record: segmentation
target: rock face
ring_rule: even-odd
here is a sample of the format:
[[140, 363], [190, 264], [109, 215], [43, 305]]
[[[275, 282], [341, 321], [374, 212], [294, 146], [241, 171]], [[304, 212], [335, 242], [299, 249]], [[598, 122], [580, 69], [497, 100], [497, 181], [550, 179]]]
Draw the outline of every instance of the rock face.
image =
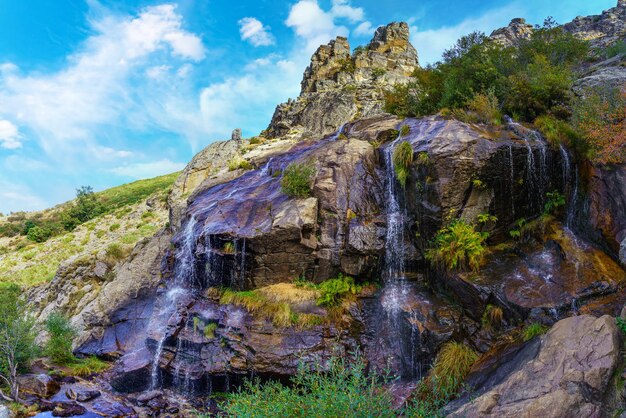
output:
[[626, 272], [613, 260], [598, 248], [584, 242], [559, 223], [554, 221], [546, 225], [534, 226], [536, 237], [517, 247], [515, 251], [494, 253], [479, 273], [462, 273], [443, 279], [449, 289], [473, 317], [478, 320], [484, 311], [486, 304], [496, 304], [504, 308], [510, 317], [525, 318], [529, 316], [532, 320], [551, 323], [561, 317], [584, 312], [617, 315], [626, 300], [624, 289], [626, 285]]
[[278, 106], [268, 128], [268, 134], [272, 137], [282, 136], [293, 130], [299, 131], [306, 136], [322, 136], [334, 132], [340, 125], [356, 118], [374, 116], [382, 113], [383, 89], [397, 83], [407, 82], [409, 77], [418, 66], [417, 53], [409, 41], [409, 29], [407, 23], [401, 22], [378, 28], [372, 40], [366, 47], [358, 48], [351, 54], [347, 38], [338, 37], [327, 45], [321, 45], [311, 58], [311, 63], [304, 73], [301, 93], [297, 100], [291, 100]]
[[[588, 165], [584, 168], [586, 181], [583, 186], [587, 193], [579, 196], [576, 202], [575, 223], [576, 229], [580, 231], [589, 239], [597, 243], [616, 259], [620, 259], [621, 246], [626, 236], [626, 189], [626, 166], [602, 167]], [[620, 262], [624, 263], [623, 255]]]
[[606, 396], [612, 375], [620, 361], [619, 333], [612, 317], [606, 316], [600, 318], [584, 315], [560, 320], [541, 340], [535, 355], [521, 352], [516, 355], [531, 358], [520, 365], [515, 356], [499, 365], [501, 369], [509, 369], [508, 373], [491, 376], [477, 372], [467, 380], [481, 383], [463, 398], [447, 407], [449, 417], [485, 417], [489, 416], [506, 417], [516, 417], [521, 416], [540, 417], [603, 416], [603, 403]]
[[84, 330], [77, 342], [79, 353], [89, 355], [104, 355], [110, 358], [118, 356], [145, 338], [145, 328], [152, 312], [152, 297], [161, 279], [160, 267], [162, 258], [169, 245], [171, 236], [163, 232], [135, 248], [131, 260], [118, 267], [114, 279], [103, 284], [95, 299], [85, 306], [77, 317], [79, 321], [76, 325]]
[[603, 11], [602, 14], [583, 17], [576, 17], [572, 22], [568, 23], [563, 26], [565, 30], [574, 34], [582, 39], [588, 40], [595, 47], [605, 47], [610, 45], [617, 41], [626, 37], [626, 3], [622, 0], [618, 0], [616, 7]]
[[520, 40], [529, 38], [533, 31], [533, 26], [526, 23], [526, 20], [522, 18], [516, 18], [511, 20], [511, 21], [507, 27], [501, 28], [496, 30], [491, 33], [490, 38], [506, 47], [517, 45]]

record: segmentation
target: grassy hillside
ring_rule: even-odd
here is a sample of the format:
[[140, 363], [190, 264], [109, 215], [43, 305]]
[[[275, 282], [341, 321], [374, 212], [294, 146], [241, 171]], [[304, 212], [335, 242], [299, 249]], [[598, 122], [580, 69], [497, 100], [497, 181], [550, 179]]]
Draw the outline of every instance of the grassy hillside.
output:
[[[151, 236], [158, 230], [166, 225], [168, 218], [166, 198], [179, 172], [151, 179], [138, 181], [109, 189], [94, 194], [100, 213], [92, 219], [68, 230], [64, 229], [62, 225], [63, 215], [78, 203], [71, 201], [47, 210], [31, 213], [15, 213], [0, 219], [0, 283], [13, 282], [25, 287], [33, 286], [52, 279], [63, 262], [70, 259], [82, 257], [90, 257], [102, 252], [108, 257], [126, 257], [139, 240]], [[53, 231], [50, 237], [41, 242], [34, 242], [32, 235], [27, 234], [28, 226], [36, 225]]]

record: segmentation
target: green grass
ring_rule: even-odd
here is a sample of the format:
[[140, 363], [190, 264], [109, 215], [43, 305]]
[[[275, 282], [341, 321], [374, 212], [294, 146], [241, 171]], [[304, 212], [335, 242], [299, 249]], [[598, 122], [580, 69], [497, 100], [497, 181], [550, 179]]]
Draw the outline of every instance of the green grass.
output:
[[169, 190], [181, 172], [174, 173], [157, 177], [151, 179], [141, 180], [115, 187], [96, 193], [97, 198], [106, 206], [106, 213], [110, 213], [122, 207], [135, 204], [145, 199], [159, 190], [166, 195]]
[[96, 357], [88, 357], [84, 359], [75, 359], [74, 362], [68, 365], [69, 375], [73, 376], [77, 376], [84, 377], [103, 372], [109, 368], [110, 364], [101, 360]]
[[548, 331], [548, 327], [542, 324], [538, 323], [533, 323], [528, 325], [523, 329], [522, 334], [523, 341], [528, 341], [540, 335], [544, 334]]

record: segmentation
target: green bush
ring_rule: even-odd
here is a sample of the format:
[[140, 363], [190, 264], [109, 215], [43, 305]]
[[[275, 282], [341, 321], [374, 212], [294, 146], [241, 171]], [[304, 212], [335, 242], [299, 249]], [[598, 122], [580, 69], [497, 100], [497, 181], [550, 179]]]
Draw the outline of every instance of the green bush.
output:
[[31, 241], [39, 243], [44, 242], [53, 235], [52, 231], [46, 228], [38, 226], [34, 226], [28, 230], [27, 237]]
[[297, 198], [302, 198], [310, 196], [311, 190], [311, 183], [315, 173], [315, 167], [309, 164], [304, 164], [290, 163], [283, 172], [281, 183], [281, 187], [283, 192], [290, 197]]
[[359, 293], [361, 290], [361, 286], [355, 283], [353, 278], [340, 273], [337, 278], [324, 281], [318, 287], [320, 293], [320, 297], [317, 301], [317, 304], [321, 306], [335, 306], [340, 302], [343, 297], [350, 294], [354, 295]]
[[474, 226], [461, 219], [455, 219], [448, 225], [439, 230], [432, 241], [431, 246], [426, 252], [426, 258], [431, 262], [433, 266], [442, 267], [448, 270], [453, 270], [469, 268], [475, 271], [479, 270], [487, 250], [484, 244], [489, 234], [485, 232], [476, 231]]
[[117, 243], [111, 243], [106, 249], [105, 253], [108, 260], [113, 263], [117, 262], [126, 258], [128, 254], [128, 250]]
[[626, 40], [622, 40], [615, 42], [613, 45], [609, 46], [606, 50], [606, 59], [611, 58], [621, 54], [626, 54]]
[[71, 325], [68, 319], [58, 313], [51, 313], [46, 322], [46, 329], [49, 335], [45, 348], [45, 353], [55, 364], [62, 365], [66, 365], [75, 361], [75, 357], [72, 352], [72, 343], [77, 334], [77, 332]]
[[221, 406], [226, 416], [230, 417], [267, 418], [344, 417], [364, 418], [368, 417], [389, 418], [397, 416], [393, 409], [391, 396], [384, 386], [390, 379], [366, 371], [367, 364], [357, 353], [354, 361], [349, 361], [342, 357], [334, 356], [328, 361], [326, 373], [318, 366], [310, 368], [300, 365], [296, 374], [292, 379], [291, 385], [286, 386], [274, 381], [262, 384], [257, 380], [248, 381], [238, 392], [228, 395], [227, 400]]
[[411, 145], [408, 141], [403, 141], [395, 147], [393, 154], [392, 160], [396, 177], [400, 184], [405, 187], [409, 172], [411, 166], [413, 162], [413, 149]]
[[546, 193], [547, 201], [544, 206], [544, 214], [553, 214], [559, 210], [559, 209], [565, 205], [566, 201], [564, 195], [557, 191], [556, 191]]
[[82, 359], [77, 359], [75, 358], [73, 362], [68, 365], [69, 370], [69, 374], [73, 376], [79, 376], [84, 377], [99, 373], [101, 373], [107, 369], [110, 365], [94, 356], [93, 356]]

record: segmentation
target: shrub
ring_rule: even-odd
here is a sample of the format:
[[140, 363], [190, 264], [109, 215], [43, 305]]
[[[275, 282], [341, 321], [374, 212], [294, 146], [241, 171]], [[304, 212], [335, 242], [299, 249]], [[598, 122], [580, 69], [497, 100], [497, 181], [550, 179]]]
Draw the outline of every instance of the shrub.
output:
[[105, 254], [110, 263], [115, 263], [124, 259], [128, 256], [128, 250], [120, 245], [121, 244], [113, 243], [107, 247]]
[[235, 252], [235, 246], [233, 242], [226, 242], [223, 247], [222, 251], [226, 254], [234, 254]]
[[542, 115], [535, 119], [534, 124], [552, 147], [557, 147], [562, 144], [566, 145], [579, 151], [579, 153], [583, 155], [587, 153], [587, 147], [582, 144], [580, 134], [567, 122], [556, 118], [550, 115]]
[[616, 42], [612, 45], [607, 48], [605, 54], [606, 52], [606, 59], [611, 58], [621, 54], [626, 54], [626, 40], [621, 40]]
[[308, 197], [311, 192], [311, 183], [315, 173], [315, 168], [309, 164], [302, 164], [292, 163], [287, 166], [282, 175], [281, 184], [282, 191], [288, 196], [294, 198], [301, 198]]
[[515, 221], [516, 228], [513, 229], [509, 231], [509, 235], [514, 239], [518, 240], [522, 238], [522, 230], [526, 223], [526, 219], [524, 218], [520, 218]]
[[221, 406], [226, 416], [233, 417], [283, 418], [294, 417], [395, 417], [390, 394], [383, 386], [390, 380], [384, 376], [366, 372], [367, 365], [358, 352], [352, 362], [340, 356], [334, 356], [328, 361], [326, 373], [319, 365], [308, 367], [300, 364], [297, 373], [292, 379], [291, 385], [286, 386], [274, 381], [263, 384], [258, 380], [247, 381], [239, 391], [231, 394]]
[[605, 164], [618, 164], [626, 162], [626, 89], [622, 90], [615, 89], [611, 90], [600, 89], [586, 91], [584, 100], [579, 100], [574, 104], [572, 119], [575, 129], [581, 133], [588, 148], [587, 157], [596, 163]]
[[400, 184], [405, 188], [407, 177], [408, 179], [409, 170], [413, 162], [413, 149], [411, 145], [408, 141], [403, 141], [396, 146], [393, 153], [392, 160], [396, 177]]
[[109, 229], [112, 233], [113, 232], [119, 229], [121, 225], [118, 223], [114, 223], [116, 224], [112, 224]]
[[492, 222], [494, 223], [498, 220], [497, 216], [489, 214], [490, 213], [481, 213], [477, 215], [477, 222], [480, 224], [486, 224]]
[[361, 289], [360, 285], [355, 284], [354, 279], [348, 276], [345, 276], [340, 273], [337, 278], [327, 280], [321, 283], [318, 287], [321, 294], [317, 302], [318, 305], [323, 306], [337, 306], [343, 297], [350, 294], [355, 295], [359, 293]]
[[622, 331], [622, 333], [626, 334], [626, 320], [622, 319], [619, 315], [617, 318], [616, 316], [616, 324], [618, 328]]
[[548, 327], [542, 324], [538, 323], [533, 323], [528, 325], [523, 329], [522, 334], [523, 341], [529, 341], [537, 336], [547, 333]]
[[418, 165], [425, 166], [430, 164], [430, 158], [427, 152], [418, 152], [416, 162]]
[[475, 114], [477, 122], [490, 125], [500, 125], [502, 122], [502, 115], [499, 108], [498, 100], [492, 88], [486, 93], [478, 93], [468, 102], [467, 107], [469, 110]]
[[62, 213], [62, 222], [66, 230], [73, 230], [78, 225], [88, 221], [101, 214], [105, 211], [105, 207], [95, 194], [90, 186], [83, 186], [76, 190], [76, 200], [67, 210]]
[[410, 132], [410, 127], [407, 125], [402, 125], [399, 132], [400, 132], [400, 135], [404, 137], [405, 136], [407, 136]]
[[28, 230], [27, 237], [31, 241], [39, 243], [44, 242], [53, 235], [52, 231], [46, 228], [38, 226], [34, 226]]
[[556, 191], [546, 193], [547, 200], [544, 206], [544, 214], [552, 214], [559, 210], [559, 208], [563, 207], [566, 203], [564, 195], [557, 191]]
[[76, 360], [72, 352], [72, 343], [77, 334], [77, 332], [71, 325], [68, 319], [58, 313], [52, 313], [48, 318], [46, 322], [46, 329], [49, 335], [45, 348], [45, 354], [55, 363], [61, 365], [69, 364]]
[[488, 233], [475, 231], [474, 226], [461, 219], [455, 219], [448, 225], [439, 230], [432, 241], [432, 246], [426, 252], [426, 257], [434, 266], [443, 267], [448, 270], [453, 270], [469, 268], [475, 271], [479, 269], [487, 250], [484, 243], [488, 237]]
[[[37, 348], [35, 344], [36, 329], [34, 320], [27, 311], [25, 302], [21, 299], [21, 289], [15, 284], [0, 284], [0, 380], [2, 384], [0, 388], [0, 397], [13, 400], [19, 403], [19, 386], [17, 381], [18, 373], [26, 371], [30, 363], [37, 354]], [[5, 385], [9, 388], [9, 393], [4, 393]]]

